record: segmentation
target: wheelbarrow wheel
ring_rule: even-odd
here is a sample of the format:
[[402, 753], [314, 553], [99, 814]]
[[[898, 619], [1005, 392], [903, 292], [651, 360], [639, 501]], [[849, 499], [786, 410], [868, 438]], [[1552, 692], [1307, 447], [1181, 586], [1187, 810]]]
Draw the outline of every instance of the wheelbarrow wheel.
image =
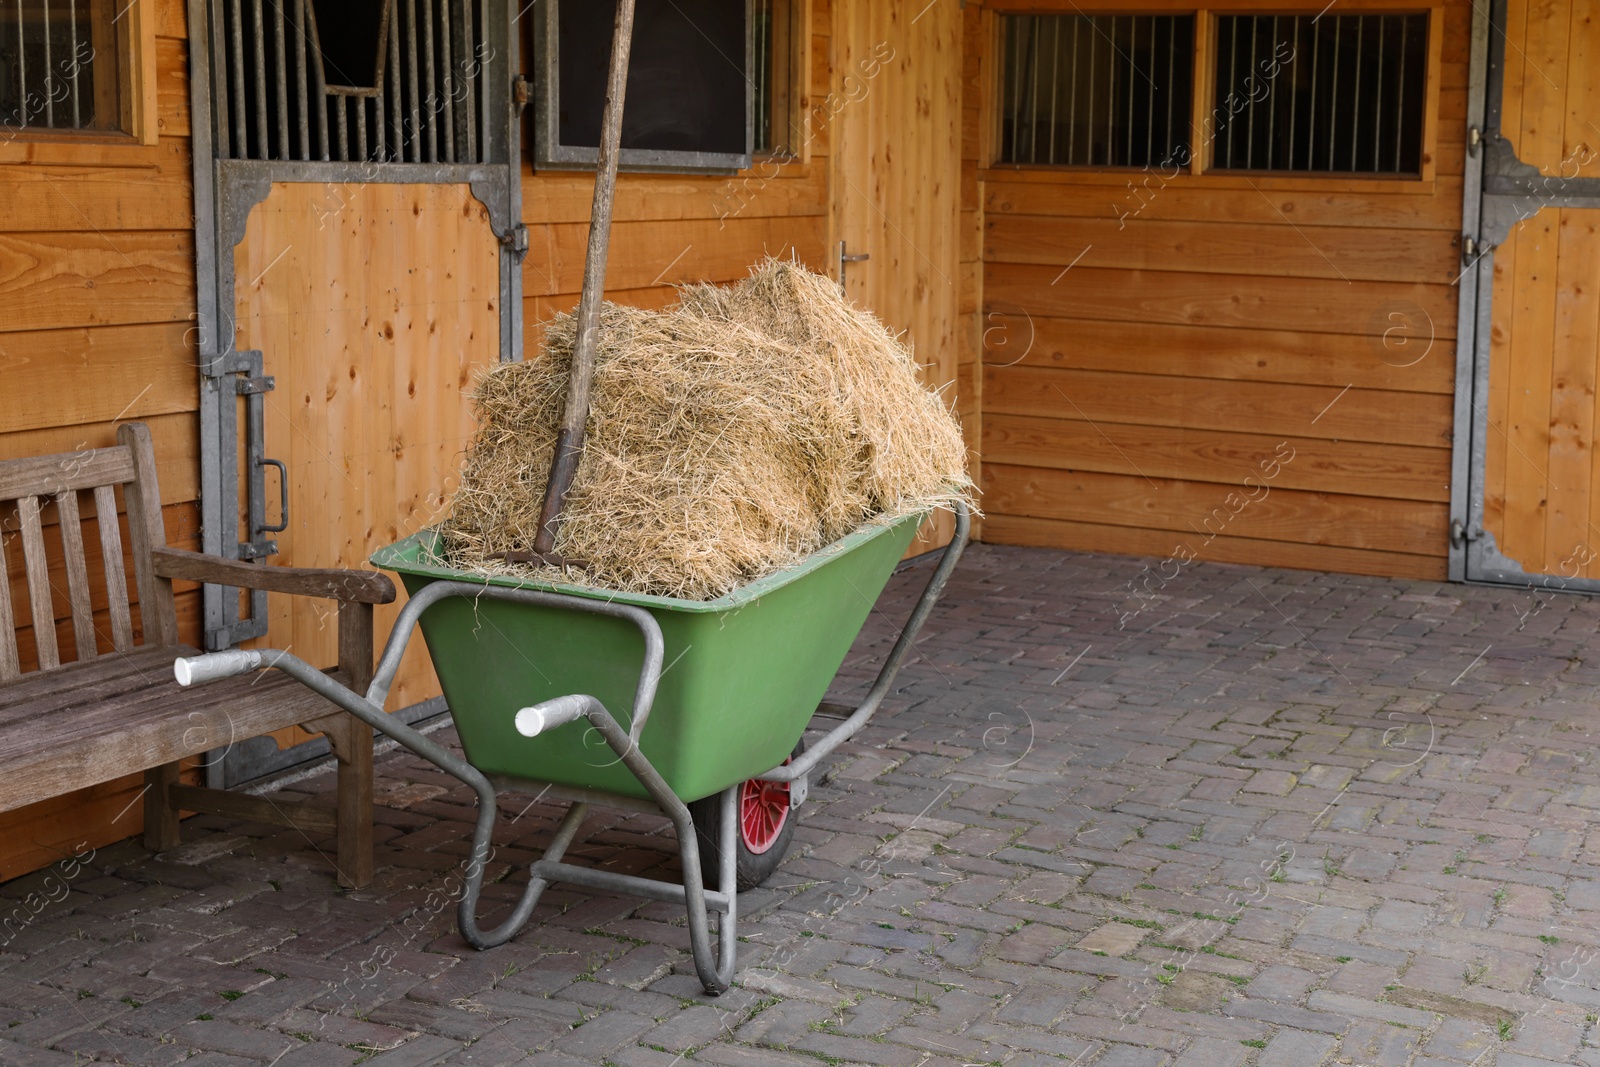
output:
[[[751, 779], [736, 787], [735, 834], [737, 885], [742, 890], [757, 887], [775, 872], [790, 849], [797, 815], [790, 802], [790, 783]], [[688, 804], [697, 832], [703, 875], [708, 886], [716, 886], [722, 848], [717, 795]], [[803, 737], [795, 747], [790, 758], [798, 757], [806, 749]]]

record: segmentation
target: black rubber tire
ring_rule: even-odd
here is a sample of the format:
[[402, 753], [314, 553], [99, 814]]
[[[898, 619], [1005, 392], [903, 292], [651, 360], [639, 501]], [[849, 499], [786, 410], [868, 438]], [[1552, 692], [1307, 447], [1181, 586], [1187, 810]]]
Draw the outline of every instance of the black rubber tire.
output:
[[[796, 806], [791, 806], [772, 846], [763, 853], [753, 853], [745, 844], [736, 827], [735, 835], [737, 887], [741, 890], [747, 890], [760, 885], [775, 872], [790, 850], [798, 814]], [[708, 889], [720, 889], [720, 828], [718, 794], [689, 803], [688, 807], [696, 828], [704, 883]], [[791, 752], [791, 760], [806, 751], [803, 737]]]

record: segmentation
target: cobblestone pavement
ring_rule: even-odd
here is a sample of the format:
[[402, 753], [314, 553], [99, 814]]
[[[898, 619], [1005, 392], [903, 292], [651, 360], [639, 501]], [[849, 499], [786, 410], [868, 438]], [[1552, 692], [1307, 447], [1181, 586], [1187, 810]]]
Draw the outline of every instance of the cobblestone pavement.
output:
[[[1600, 601], [1569, 596], [1197, 564], [1163, 584], [1134, 560], [981, 546], [971, 550], [886, 710], [814, 787], [793, 853], [768, 886], [744, 896], [738, 986], [716, 1001], [698, 994], [681, 916], [669, 906], [557, 888], [515, 942], [481, 954], [465, 948], [452, 923], [473, 798], [419, 760], [392, 754], [380, 764], [380, 875], [369, 890], [336, 892], [323, 842], [261, 825], [194, 818], [182, 849], [156, 859], [131, 842], [0, 888], [33, 919], [0, 935], [0, 1064], [353, 1064], [674, 1064], [1091, 1065], [1095, 1067], [1600, 1064], [1600, 864], [1589, 823], [1600, 802], [1593, 752]], [[581, 856], [633, 872], [676, 867], [663, 819], [597, 814]], [[502, 806], [491, 898], [503, 908], [560, 811], [510, 797]], [[834, 687], [837, 699], [861, 693], [926, 570], [897, 576]], [[326, 791], [327, 775], [285, 791]]]

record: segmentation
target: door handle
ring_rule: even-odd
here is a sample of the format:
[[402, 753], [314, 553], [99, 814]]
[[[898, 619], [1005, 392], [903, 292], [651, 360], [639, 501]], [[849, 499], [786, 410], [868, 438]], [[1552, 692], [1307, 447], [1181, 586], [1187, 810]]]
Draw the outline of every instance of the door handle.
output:
[[280, 476], [280, 522], [276, 524], [267, 524], [263, 518], [256, 528], [256, 533], [269, 533], [282, 532], [287, 529], [289, 520], [289, 501], [287, 489], [287, 472], [285, 464], [281, 461], [264, 457], [258, 461], [261, 466], [271, 466], [276, 468]]
[[870, 253], [848, 254], [846, 241], [840, 240], [838, 246], [838, 284], [843, 292], [845, 288], [846, 265], [850, 263], [863, 262], [870, 259]]

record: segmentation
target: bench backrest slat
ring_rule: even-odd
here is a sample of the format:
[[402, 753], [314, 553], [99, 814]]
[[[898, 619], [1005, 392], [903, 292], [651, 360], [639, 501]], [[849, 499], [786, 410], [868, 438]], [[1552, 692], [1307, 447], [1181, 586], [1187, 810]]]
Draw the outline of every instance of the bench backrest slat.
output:
[[[57, 638], [56, 605], [62, 601], [69, 610], [77, 662], [130, 651], [136, 647], [132, 600], [118, 508], [118, 485], [128, 518], [127, 555], [131, 555], [144, 645], [164, 646], [178, 643], [177, 622], [171, 582], [155, 575], [150, 553], [167, 544], [150, 429], [138, 422], [118, 426], [115, 446], [46, 456], [0, 460], [0, 503], [8, 520], [0, 532], [0, 683], [22, 677], [23, 662], [16, 602], [25, 586], [34, 637], [35, 664], [40, 672], [60, 668], [63, 652]], [[100, 591], [92, 585], [89, 537], [82, 529], [86, 516], [80, 494], [91, 493], [104, 574], [110, 649], [96, 630], [95, 603]], [[8, 560], [6, 549], [20, 539], [22, 572], [14, 591], [6, 567], [19, 561], [13, 546]], [[64, 577], [50, 574], [45, 535], [50, 534], [49, 554], [60, 548]], [[59, 529], [51, 533], [43, 520], [53, 500]], [[16, 526], [9, 519], [13, 503]]]
[[135, 477], [135, 463], [127, 447], [112, 447], [101, 449], [88, 449], [77, 452], [11, 460], [0, 463], [0, 500], [11, 500], [30, 495], [53, 496], [69, 490], [126, 483]]
[[98, 654], [95, 636], [86, 558], [76, 489], [69, 489], [56, 496], [68, 587], [68, 592], [77, 658], [84, 661]]
[[152, 560], [153, 549], [166, 546], [166, 541], [154, 452], [148, 427], [142, 423], [127, 423], [118, 428], [117, 436], [119, 444], [126, 446], [133, 463], [132, 477], [124, 491], [130, 530], [132, 552], [146, 642], [161, 645], [178, 644], [176, 612], [171, 583], [156, 578]]
[[122, 653], [133, 648], [133, 632], [114, 488], [108, 484], [93, 488], [104, 570], [108, 594], [108, 605], [114, 649]]
[[3, 540], [0, 540], [0, 682], [11, 680], [20, 676], [20, 665], [16, 640], [14, 615], [11, 601], [10, 582]]
[[51, 670], [60, 666], [52, 603], [38, 496], [28, 495], [17, 500], [25, 567], [38, 662], [41, 670]]

